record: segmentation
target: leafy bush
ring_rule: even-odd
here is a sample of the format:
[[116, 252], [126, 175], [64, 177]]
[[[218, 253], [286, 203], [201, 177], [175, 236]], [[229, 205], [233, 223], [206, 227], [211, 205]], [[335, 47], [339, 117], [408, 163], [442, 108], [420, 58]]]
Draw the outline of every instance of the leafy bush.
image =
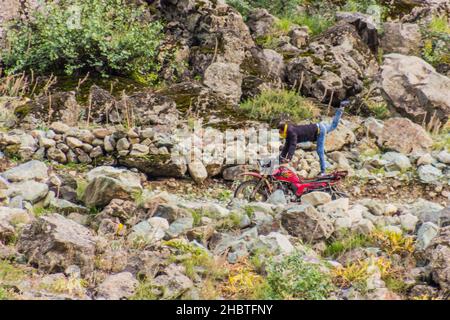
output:
[[369, 110], [372, 115], [379, 119], [385, 119], [389, 117], [390, 113], [387, 105], [385, 102], [381, 102], [367, 101], [367, 106]]
[[352, 234], [345, 236], [341, 239], [335, 240], [328, 245], [324, 253], [324, 256], [329, 256], [336, 257], [346, 252], [359, 247], [364, 247], [368, 245], [368, 241], [367, 236], [360, 234]]
[[[77, 71], [93, 70], [106, 74], [112, 74], [133, 75], [138, 78], [153, 79], [159, 67], [156, 59], [160, 42], [162, 38], [162, 25], [158, 22], [147, 22], [143, 19], [144, 11], [143, 7], [137, 7], [127, 4], [125, 0], [94, 0], [90, 1], [74, 0], [65, 0], [58, 3], [48, 3], [42, 9], [33, 12], [31, 19], [16, 22], [8, 29], [7, 40], [10, 48], [2, 52], [3, 59], [8, 74], [32, 70], [42, 73], [53, 72], [57, 73], [61, 70], [70, 75]], [[80, 20], [72, 19], [78, 15], [74, 14], [79, 9]]]
[[268, 286], [264, 291], [265, 298], [274, 299], [289, 299], [312, 300], [321, 300], [326, 299], [328, 295], [333, 288], [330, 276], [322, 272], [317, 265], [305, 262], [300, 253], [296, 252], [283, 258], [282, 262], [271, 261], [267, 266], [267, 282]]
[[316, 35], [321, 33], [331, 27], [335, 21], [333, 17], [327, 15], [317, 14], [310, 15], [305, 13], [300, 14], [292, 16], [291, 19], [292, 23], [297, 24], [301, 26], [306, 26], [309, 28], [311, 35]]
[[450, 64], [450, 47], [448, 44], [450, 40], [450, 26], [448, 22], [448, 18], [445, 14], [440, 16], [433, 16], [429, 24], [424, 28], [422, 33], [425, 39], [424, 44], [422, 51], [422, 56], [426, 61], [434, 66], [437, 66], [441, 64]]
[[273, 122], [281, 118], [288, 118], [292, 121], [297, 122], [303, 120], [313, 118], [315, 107], [312, 102], [299, 95], [295, 91], [281, 90], [265, 90], [258, 97], [249, 100], [241, 104], [240, 108], [246, 112], [251, 118], [264, 121]]

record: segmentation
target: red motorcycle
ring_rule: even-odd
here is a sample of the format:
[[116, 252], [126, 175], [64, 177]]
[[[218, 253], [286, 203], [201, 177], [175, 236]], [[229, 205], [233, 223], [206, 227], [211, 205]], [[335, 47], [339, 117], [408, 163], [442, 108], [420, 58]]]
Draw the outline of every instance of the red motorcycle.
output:
[[271, 194], [276, 190], [281, 189], [284, 193], [288, 201], [293, 202], [298, 202], [301, 196], [310, 192], [317, 191], [321, 191], [329, 193], [333, 199], [335, 199], [348, 196], [336, 187], [340, 181], [347, 176], [348, 171], [337, 171], [330, 174], [310, 179], [300, 177], [293, 171], [284, 165], [276, 166], [272, 159], [267, 163], [258, 162], [260, 169], [256, 171], [246, 172], [239, 176], [248, 177], [252, 179], [242, 182], [236, 189], [234, 195], [235, 198], [251, 201], [266, 201]]

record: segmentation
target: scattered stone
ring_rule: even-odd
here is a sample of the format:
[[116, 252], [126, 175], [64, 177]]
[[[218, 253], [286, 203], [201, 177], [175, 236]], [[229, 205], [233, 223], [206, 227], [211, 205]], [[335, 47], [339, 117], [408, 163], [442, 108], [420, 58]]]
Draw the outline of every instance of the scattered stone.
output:
[[327, 193], [318, 191], [316, 191], [304, 195], [300, 198], [302, 203], [307, 203], [313, 206], [317, 207], [317, 206], [325, 204], [331, 202], [331, 195]]
[[1, 174], [4, 178], [12, 182], [19, 182], [29, 180], [46, 181], [48, 178], [48, 172], [47, 174], [48, 169], [44, 162], [33, 160], [22, 164], [21, 164], [13, 168], [6, 171]]
[[138, 285], [138, 282], [134, 276], [129, 272], [123, 272], [118, 274], [108, 276], [96, 289], [97, 293], [96, 297], [98, 301], [99, 300], [120, 300], [126, 298], [128, 298], [134, 294], [135, 290]]
[[293, 236], [300, 237], [303, 241], [308, 242], [315, 240], [326, 239], [330, 237], [334, 230], [333, 225], [329, 219], [321, 214], [311, 205], [298, 205], [284, 211], [281, 216], [281, 222], [284, 228]]
[[277, 190], [270, 195], [267, 201], [269, 203], [275, 205], [286, 205], [288, 202], [283, 191], [279, 189], [280, 190]]
[[419, 229], [417, 235], [416, 245], [416, 249], [420, 250], [424, 250], [429, 246], [431, 242], [439, 233], [439, 227], [433, 223], [431, 222], [425, 222]]
[[201, 161], [199, 161], [189, 162], [188, 167], [189, 173], [193, 179], [197, 184], [202, 184], [203, 182], [208, 176], [207, 170]]
[[422, 167], [421, 165], [417, 171], [421, 182], [427, 184], [434, 184], [439, 183], [443, 176], [442, 171], [435, 167], [431, 165], [423, 165]]

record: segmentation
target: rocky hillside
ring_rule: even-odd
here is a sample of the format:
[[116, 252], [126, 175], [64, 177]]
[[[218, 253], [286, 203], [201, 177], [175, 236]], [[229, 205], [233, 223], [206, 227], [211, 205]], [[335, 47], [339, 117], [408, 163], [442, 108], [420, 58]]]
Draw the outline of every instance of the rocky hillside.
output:
[[[450, 287], [450, 2], [445, 0], [399, 1], [290, 0], [286, 1], [243, 0], [67, 1], [70, 6], [56, 2], [0, 0], [0, 261], [0, 299], [449, 299]], [[302, 123], [329, 121], [334, 109], [345, 98], [351, 102], [339, 127], [326, 138], [328, 170], [346, 170], [350, 174], [341, 187], [349, 197], [334, 200], [325, 192], [305, 194], [298, 203], [277, 190], [264, 203], [233, 199], [233, 191], [242, 179], [238, 174], [254, 168], [254, 163], [230, 163], [229, 158], [244, 149], [253, 156], [277, 152], [280, 144], [275, 141], [262, 148], [255, 141], [255, 131], [272, 128], [280, 118]], [[321, 171], [314, 144], [304, 143], [296, 151], [292, 164], [302, 177], [314, 178]], [[237, 138], [220, 145], [227, 129], [242, 129]]]

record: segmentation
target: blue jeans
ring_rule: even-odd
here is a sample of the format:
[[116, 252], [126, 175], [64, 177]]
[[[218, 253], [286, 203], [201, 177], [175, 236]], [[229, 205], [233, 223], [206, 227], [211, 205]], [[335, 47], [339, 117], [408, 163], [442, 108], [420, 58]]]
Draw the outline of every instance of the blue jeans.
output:
[[320, 128], [320, 132], [317, 139], [317, 151], [320, 161], [321, 173], [324, 174], [326, 169], [325, 155], [324, 151], [326, 136], [326, 134], [336, 129], [338, 125], [343, 112], [343, 109], [340, 108], [336, 110], [336, 113], [333, 119], [331, 124], [327, 124], [322, 122], [318, 124], [319, 128]]

